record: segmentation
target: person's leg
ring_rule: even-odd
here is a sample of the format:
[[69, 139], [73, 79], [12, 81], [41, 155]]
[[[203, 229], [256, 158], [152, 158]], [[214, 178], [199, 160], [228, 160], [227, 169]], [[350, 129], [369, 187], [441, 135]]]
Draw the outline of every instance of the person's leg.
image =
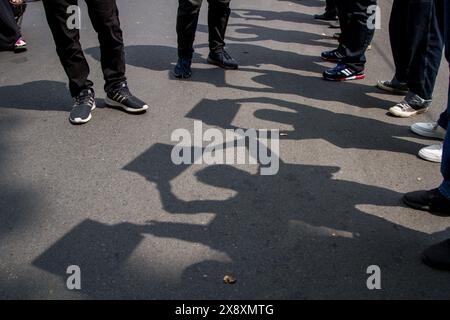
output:
[[79, 30], [75, 28], [70, 30], [67, 25], [67, 21], [70, 15], [67, 11], [67, 8], [72, 5], [77, 5], [77, 0], [43, 0], [44, 7], [48, 23], [54, 38], [57, 53], [64, 69], [69, 79], [69, 88], [72, 96], [77, 97], [83, 90], [92, 88], [93, 84], [88, 78], [89, 74], [89, 67], [82, 50], [79, 40]]
[[404, 13], [407, 12], [409, 0], [394, 0], [389, 23], [389, 29], [390, 41], [395, 68], [395, 79], [401, 83], [406, 83], [408, 78], [409, 66], [411, 52], [407, 40], [409, 36], [407, 28], [407, 15]]
[[[440, 186], [441, 187], [428, 191], [418, 191], [405, 194], [403, 200], [405, 204], [415, 209], [426, 211], [440, 215], [450, 216], [450, 135], [447, 131], [445, 138], [443, 148], [440, 150], [435, 150], [436, 154], [440, 153], [441, 171], [443, 177], [443, 181]], [[433, 258], [432, 259], [434, 249], [425, 253], [427, 264], [432, 264]], [[450, 115], [450, 89], [449, 87], [447, 114], [447, 122]], [[426, 159], [429, 160], [434, 161], [431, 153], [431, 159]], [[450, 254], [448, 260], [450, 268]], [[444, 122], [445, 116], [440, 119]], [[448, 127], [449, 123], [447, 123], [447, 127]]]
[[374, 29], [368, 26], [368, 21], [370, 17], [368, 12], [368, 8], [373, 5], [376, 5], [377, 1], [375, 0], [356, 0], [351, 2], [349, 20], [345, 29], [342, 30], [343, 34], [341, 39], [342, 45], [345, 50], [345, 56], [342, 62], [357, 72], [361, 72], [364, 70], [366, 61], [365, 53], [373, 38], [374, 34]]
[[210, 52], [215, 53], [222, 52], [225, 45], [225, 35], [226, 31], [231, 10], [230, 9], [230, 0], [208, 0], [209, 5], [208, 14], [209, 41]]
[[123, 38], [118, 13], [118, 9], [115, 0], [104, 0], [100, 1], [96, 0], [86, 0], [87, 5], [90, 18], [94, 28], [98, 35], [101, 53], [101, 63], [105, 81], [105, 91], [108, 92], [113, 87], [126, 81], [125, 72], [125, 59]]
[[409, 2], [407, 13], [408, 17], [408, 35], [408, 46], [412, 54], [409, 66], [407, 86], [409, 90], [404, 100], [389, 109], [389, 111], [392, 115], [405, 118], [410, 117], [426, 112], [431, 104], [434, 87], [442, 56], [444, 41], [444, 13], [443, 4], [445, 0], [417, 0]]
[[340, 23], [341, 34], [339, 40], [339, 46], [338, 51], [343, 55], [345, 54], [345, 50], [343, 46], [342, 45], [343, 37], [347, 35], [349, 33], [348, 26], [349, 28], [350, 14], [349, 2], [347, 1], [337, 1], [336, 4], [338, 15], [339, 25]]
[[344, 12], [338, 7], [341, 23], [342, 34], [340, 40], [340, 45], [338, 49], [331, 52], [322, 53], [322, 57], [329, 55], [337, 56], [338, 55], [343, 56], [337, 60], [338, 64], [335, 68], [329, 69], [324, 71], [323, 76], [325, 80], [336, 81], [341, 81], [362, 79], [365, 77], [364, 72], [366, 60], [365, 53], [373, 38], [374, 32], [374, 27], [369, 25], [370, 12], [369, 8], [376, 5], [377, 0], [357, 0], [353, 1], [342, 1], [346, 5], [342, 5]]
[[329, 17], [335, 17], [337, 16], [337, 12], [336, 1], [338, 0], [326, 0], [326, 2], [325, 15]]
[[[425, 264], [431, 267], [448, 271], [450, 271], [450, 239], [436, 244], [426, 249], [422, 255], [422, 259]], [[447, 206], [450, 206], [450, 144], [449, 146], [450, 139], [450, 135], [447, 134], [444, 145], [442, 167], [442, 172], [444, 180], [439, 189], [439, 192], [445, 196], [449, 203]], [[445, 32], [446, 54], [447, 60], [450, 64], [450, 0], [444, 0], [445, 24]], [[449, 98], [447, 112], [447, 116], [441, 117], [440, 121], [444, 122], [445, 118], [450, 119], [450, 87], [449, 89]]]
[[440, 117], [437, 123], [440, 127], [446, 130], [447, 130], [449, 122], [449, 116], [448, 111], [444, 111], [440, 116]]
[[410, 15], [415, 17], [411, 23], [410, 28], [410, 34], [415, 34], [412, 45], [414, 56], [411, 62], [408, 81], [408, 87], [412, 93], [427, 101], [431, 101], [436, 79], [441, 62], [444, 43], [444, 17], [443, 0], [419, 1], [411, 2]]
[[336, 21], [337, 19], [337, 12], [336, 1], [338, 0], [326, 0], [326, 4], [325, 11], [323, 14], [318, 14], [314, 15], [314, 18], [319, 20], [330, 21]]
[[[448, 199], [450, 200], [450, 135], [447, 131], [446, 139], [445, 137], [444, 143], [442, 159], [441, 171], [444, 179], [439, 189], [442, 194]], [[449, 92], [449, 106], [447, 109], [447, 120], [449, 120], [450, 112], [450, 89]], [[448, 126], [448, 121], [447, 123], [447, 128]]]
[[14, 18], [13, 12], [10, 5], [8, 0], [0, 0], [0, 50], [10, 50], [14, 49], [14, 46], [16, 42], [21, 36], [20, 30]]
[[409, 72], [409, 65], [412, 59], [412, 51], [408, 44], [408, 38], [415, 35], [409, 35], [407, 26], [408, 20], [408, 0], [394, 0], [390, 17], [389, 26], [389, 32], [391, 48], [395, 67], [395, 73], [391, 80], [381, 80], [377, 82], [377, 87], [390, 93], [404, 96], [410, 91], [407, 85], [407, 81]]
[[178, 39], [178, 52], [179, 58], [186, 58], [191, 59], [193, 55], [194, 50], [193, 46], [198, 23], [199, 14], [202, 2], [202, 0], [179, 0], [179, 4], [177, 16], [177, 20], [176, 27]]
[[338, 48], [333, 50], [327, 51], [322, 52], [321, 57], [323, 60], [331, 62], [340, 62], [344, 57], [346, 52], [344, 46], [342, 45], [343, 41], [343, 37], [345, 37], [349, 32], [348, 28], [349, 24], [348, 23], [350, 19], [349, 17], [350, 13], [349, 9], [350, 9], [347, 1], [337, 1], [335, 4], [337, 9], [339, 21], [341, 32], [338, 39], [339, 43]]
[[230, 9], [230, 0], [208, 0], [209, 8], [208, 18], [209, 34], [209, 45], [210, 51], [207, 62], [225, 69], [238, 69], [238, 63], [224, 50], [225, 42], [225, 35], [231, 10]]
[[132, 113], [140, 113], [148, 110], [148, 105], [143, 101], [132, 95], [128, 87], [125, 75], [125, 60], [124, 45], [122, 31], [120, 27], [119, 15], [116, 0], [86, 0], [88, 7], [88, 12], [94, 28], [97, 33], [100, 44], [102, 69], [104, 73], [106, 97], [105, 101], [107, 105], [121, 108], [126, 111]]

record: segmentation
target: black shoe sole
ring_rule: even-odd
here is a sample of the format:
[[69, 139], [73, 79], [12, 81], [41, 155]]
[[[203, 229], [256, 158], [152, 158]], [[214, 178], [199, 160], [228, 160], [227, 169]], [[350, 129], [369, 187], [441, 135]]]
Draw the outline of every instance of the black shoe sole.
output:
[[172, 71], [172, 74], [175, 78], [180, 79], [188, 79], [192, 77], [192, 73], [188, 75], [183, 74], [179, 74], [174, 71]]
[[226, 70], [238, 70], [239, 67], [237, 66], [235, 67], [227, 66], [218, 61], [214, 60], [209, 57], [208, 56], [207, 62], [212, 65], [214, 65]]
[[27, 51], [29, 49], [26, 47], [22, 47], [18, 48], [14, 48], [13, 52], [16, 53], [22, 53]]
[[326, 77], [328, 76], [323, 75], [323, 79], [328, 81], [339, 82], [349, 81], [356, 80], [361, 80], [365, 79], [365, 74], [359, 74], [350, 77], [336, 78]]

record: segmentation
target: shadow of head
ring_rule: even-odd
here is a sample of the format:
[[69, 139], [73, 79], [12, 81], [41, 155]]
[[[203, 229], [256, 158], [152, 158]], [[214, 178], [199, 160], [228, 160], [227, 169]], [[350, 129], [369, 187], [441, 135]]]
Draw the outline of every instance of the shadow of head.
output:
[[0, 87], [0, 108], [10, 108], [27, 110], [50, 111], [68, 111], [71, 109], [72, 101], [68, 93], [68, 89], [64, 83], [54, 81], [43, 80], [30, 82], [24, 84]]

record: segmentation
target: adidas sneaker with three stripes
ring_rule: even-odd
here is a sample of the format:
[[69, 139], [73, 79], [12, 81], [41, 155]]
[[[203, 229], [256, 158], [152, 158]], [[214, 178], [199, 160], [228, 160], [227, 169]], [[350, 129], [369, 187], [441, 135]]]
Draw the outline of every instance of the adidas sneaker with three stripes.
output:
[[144, 102], [131, 94], [131, 93], [126, 82], [123, 82], [109, 90], [106, 97], [105, 101], [107, 105], [121, 108], [128, 112], [133, 113], [138, 113], [146, 111], [148, 109], [148, 105]]
[[345, 64], [338, 64], [335, 68], [329, 69], [323, 72], [323, 77], [325, 80], [334, 81], [342, 81], [355, 80], [364, 79], [365, 77], [364, 71], [356, 71], [352, 68], [348, 66]]

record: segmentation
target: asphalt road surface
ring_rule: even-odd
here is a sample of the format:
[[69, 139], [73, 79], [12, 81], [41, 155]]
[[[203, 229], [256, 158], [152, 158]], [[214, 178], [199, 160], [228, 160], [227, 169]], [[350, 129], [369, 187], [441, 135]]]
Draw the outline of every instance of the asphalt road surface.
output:
[[[105, 106], [97, 39], [82, 3], [82, 39], [100, 104], [89, 124], [72, 127], [67, 119], [72, 103], [40, 2], [31, 3], [24, 19], [23, 32], [30, 49], [25, 54], [0, 53], [0, 298], [87, 299], [120, 298], [177, 299], [393, 299], [450, 298], [450, 274], [432, 270], [421, 264], [420, 254], [427, 246], [450, 236], [450, 219], [408, 209], [400, 202], [403, 192], [433, 188], [440, 183], [439, 165], [417, 159], [419, 148], [436, 142], [412, 135], [408, 126], [417, 121], [429, 121], [437, 117], [446, 102], [449, 71], [444, 62], [438, 79], [432, 111], [414, 119], [399, 119], [387, 116], [387, 109], [402, 98], [382, 93], [374, 87], [377, 80], [392, 78], [393, 70], [387, 26], [392, 1], [381, 1], [382, 25], [368, 54], [367, 79], [358, 82], [332, 83], [321, 80], [322, 70], [333, 65], [319, 60], [320, 53], [337, 45], [327, 24], [313, 20], [311, 15], [323, 12], [323, 0], [234, 0], [227, 41], [228, 51], [240, 62], [240, 71], [224, 71], [204, 63], [208, 53], [206, 9], [201, 15], [191, 81], [175, 81], [170, 72], [177, 58], [175, 24], [177, 0], [118, 0], [126, 45], [128, 79], [133, 92], [151, 105], [145, 115], [131, 115]], [[171, 160], [173, 131], [183, 128], [193, 132], [195, 120], [202, 121], [204, 129], [251, 128], [281, 130], [279, 174], [263, 177], [259, 165], [174, 165]], [[68, 290], [66, 283], [69, 265], [79, 265], [81, 272], [81, 290]], [[367, 268], [374, 264], [381, 268], [381, 290], [367, 289]], [[235, 285], [223, 283], [225, 274], [237, 278]]]

